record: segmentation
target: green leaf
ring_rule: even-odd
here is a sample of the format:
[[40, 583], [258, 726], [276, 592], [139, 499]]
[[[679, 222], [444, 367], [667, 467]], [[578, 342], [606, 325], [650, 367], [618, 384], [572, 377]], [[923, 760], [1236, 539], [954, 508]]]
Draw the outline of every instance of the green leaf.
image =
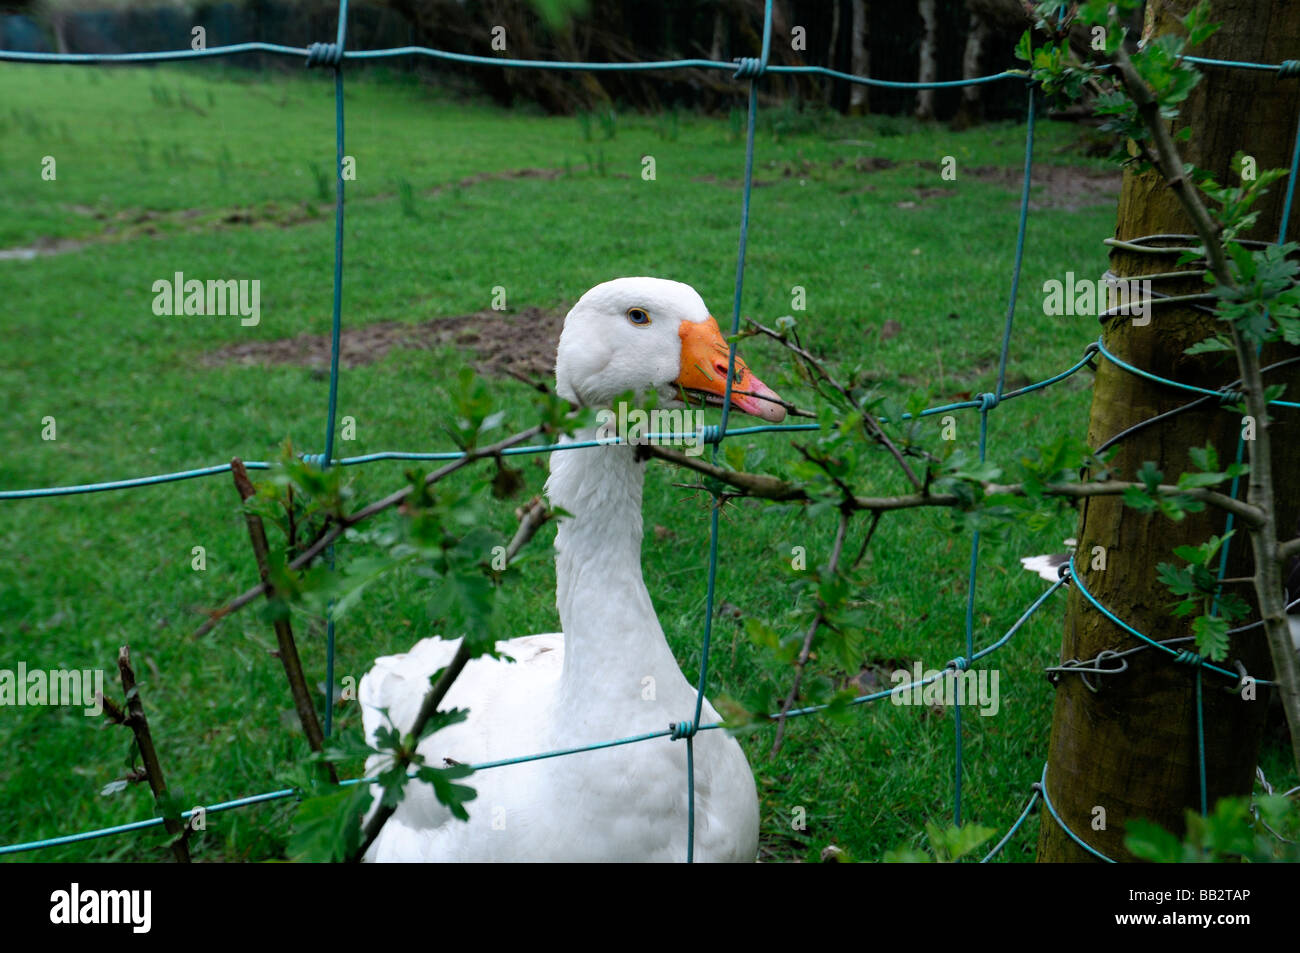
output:
[[940, 862], [955, 862], [976, 849], [996, 834], [994, 829], [971, 823], [958, 826], [941, 827], [933, 821], [927, 821], [925, 827], [930, 844], [936, 859]]
[[1019, 59], [1026, 62], [1032, 62], [1033, 58], [1032, 31], [1026, 30], [1022, 35], [1016, 45], [1014, 51], [1014, 55]]
[[1215, 33], [1222, 24], [1210, 22], [1210, 3], [1206, 0], [1201, 0], [1181, 21], [1188, 34], [1187, 42], [1188, 46], [1198, 46]]
[[[385, 725], [381, 725], [376, 728], [374, 743], [375, 748], [379, 751], [396, 751], [401, 745], [401, 734], [390, 721]], [[380, 709], [383, 716], [388, 719], [387, 709]]]
[[1204, 505], [1185, 496], [1178, 496], [1174, 497], [1161, 497], [1156, 501], [1159, 511], [1170, 520], [1177, 522], [1182, 520], [1190, 512], [1197, 512], [1204, 509]]
[[382, 788], [380, 802], [383, 807], [396, 808], [404, 798], [406, 785], [410, 779], [408, 773], [406, 764], [400, 761], [392, 761], [376, 775], [376, 783]]
[[1219, 614], [1230, 620], [1240, 620], [1249, 616], [1252, 611], [1249, 603], [1234, 593], [1221, 593], [1218, 605]]
[[1163, 481], [1164, 474], [1153, 461], [1145, 461], [1138, 470], [1136, 474], [1137, 479], [1144, 484], [1149, 492], [1155, 493]]
[[1151, 512], [1157, 508], [1157, 502], [1142, 489], [1130, 486], [1126, 488], [1123, 494], [1124, 503], [1131, 508], [1144, 512]]
[[881, 861], [885, 863], [933, 863], [933, 858], [923, 851], [912, 848], [896, 848], [886, 852]]
[[[1274, 796], [1260, 796], [1253, 803], [1249, 797], [1225, 797], [1216, 802], [1208, 816], [1202, 817], [1195, 811], [1188, 810], [1185, 815], [1186, 836], [1182, 839], [1145, 819], [1129, 822], [1125, 845], [1140, 859], [1158, 862], [1215, 862], [1245, 860], [1255, 862], [1300, 861], [1300, 846], [1297, 842], [1300, 824], [1300, 806], [1286, 798]], [[1277, 837], [1255, 822], [1256, 810], [1260, 819], [1278, 833]]]
[[1217, 485], [1229, 479], [1228, 473], [1182, 473], [1177, 484], [1178, 488], [1184, 490], [1209, 487]]
[[1176, 836], [1157, 824], [1146, 820], [1139, 819], [1128, 822], [1124, 842], [1127, 850], [1140, 859], [1160, 863], [1178, 862], [1182, 859], [1183, 851], [1182, 844]]
[[[467, 709], [458, 709], [437, 710], [429, 719], [423, 727], [418, 740], [422, 741], [438, 731], [455, 724], [464, 722], [467, 718], [469, 713]], [[436, 683], [444, 670], [439, 670], [430, 680], [431, 685]]]
[[480, 572], [472, 569], [446, 572], [433, 587], [428, 606], [429, 617], [440, 620], [445, 631], [465, 633], [467, 638], [472, 640], [472, 651], [475, 656], [491, 652], [495, 644], [495, 629], [492, 623], [495, 590], [489, 579]]
[[1214, 661], [1221, 661], [1226, 658], [1229, 646], [1229, 620], [1221, 616], [1202, 615], [1193, 620], [1193, 629], [1199, 654]]
[[345, 564], [334, 575], [333, 583], [314, 593], [314, 601], [327, 603], [331, 618], [338, 620], [357, 604], [368, 587], [383, 576], [406, 563], [410, 562], [413, 556], [398, 558], [390, 556], [361, 557]]
[[289, 858], [301, 862], [342, 862], [360, 847], [361, 839], [361, 820], [373, 799], [368, 785], [356, 784], [319, 797], [307, 798], [300, 802], [295, 813], [293, 829], [288, 849]]
[[1229, 352], [1233, 350], [1233, 345], [1225, 338], [1220, 335], [1214, 335], [1196, 343], [1185, 349], [1184, 353], [1190, 355], [1215, 352]]
[[1195, 447], [1189, 448], [1189, 457], [1195, 466], [1202, 471], [1215, 471], [1219, 469], [1217, 452], [1211, 443], [1203, 447]]
[[1190, 569], [1181, 568], [1165, 561], [1157, 565], [1157, 576], [1159, 581], [1169, 589], [1172, 594], [1181, 596], [1200, 594]]
[[[326, 743], [326, 747], [320, 755], [321, 759], [336, 763], [364, 759], [373, 754], [378, 753], [378, 749], [370, 746], [360, 735], [349, 732], [341, 732], [333, 735]], [[379, 730], [384, 730], [382, 725]]]
[[446, 806], [457, 819], [464, 821], [468, 820], [468, 813], [463, 805], [476, 798], [477, 792], [471, 787], [454, 783], [455, 780], [466, 777], [472, 773], [472, 769], [465, 765], [455, 765], [442, 768], [437, 768], [427, 765], [422, 765], [415, 774], [418, 779], [432, 785], [438, 801]]

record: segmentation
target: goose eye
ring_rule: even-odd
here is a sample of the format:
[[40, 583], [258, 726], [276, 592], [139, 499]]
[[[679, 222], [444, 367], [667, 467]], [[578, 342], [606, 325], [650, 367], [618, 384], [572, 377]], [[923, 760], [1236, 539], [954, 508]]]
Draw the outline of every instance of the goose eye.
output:
[[651, 323], [649, 315], [644, 309], [638, 308], [632, 308], [627, 311], [627, 318], [632, 324], [640, 326], [646, 326]]

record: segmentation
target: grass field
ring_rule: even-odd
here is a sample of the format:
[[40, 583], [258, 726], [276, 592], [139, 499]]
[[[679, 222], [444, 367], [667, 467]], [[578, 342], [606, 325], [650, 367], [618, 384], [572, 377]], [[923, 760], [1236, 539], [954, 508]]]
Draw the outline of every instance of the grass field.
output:
[[[329, 330], [333, 243], [333, 102], [328, 78], [205, 71], [3, 66], [0, 74], [0, 250], [40, 248], [49, 254], [0, 260], [0, 489], [93, 482], [274, 455], [286, 436], [301, 450], [321, 451], [328, 379], [315, 367], [214, 363], [218, 348]], [[510, 310], [564, 311], [586, 288], [617, 274], [653, 274], [693, 283], [723, 322], [730, 316], [744, 143], [736, 117], [618, 115], [616, 123], [535, 116], [459, 101], [406, 79], [349, 80], [347, 142], [358, 176], [348, 184], [343, 326], [460, 316], [489, 308], [494, 286], [506, 288]], [[770, 322], [791, 311], [790, 288], [807, 289], [807, 311], [796, 315], [806, 344], [840, 367], [862, 362], [888, 394], [943, 403], [994, 387], [1016, 229], [1023, 125], [993, 125], [962, 134], [883, 117], [846, 120], [771, 109], [761, 120], [743, 313]], [[245, 529], [228, 476], [118, 492], [0, 504], [0, 626], [6, 667], [111, 669], [119, 645], [129, 641], [167, 776], [192, 804], [273, 790], [305, 751], [266, 622], [250, 610], [196, 644], [186, 638], [208, 609], [256, 581]], [[760, 786], [765, 859], [812, 859], [830, 842], [861, 860], [922, 843], [924, 821], [951, 819], [953, 748], [952, 714], [884, 704], [860, 708], [849, 722], [800, 719], [774, 761], [768, 731], [744, 738]], [[126, 733], [62, 708], [6, 708], [0, 715], [0, 844], [150, 817], [154, 806], [142, 784], [110, 797], [99, 791], [124, 772]], [[944, 513], [916, 512], [886, 518], [872, 547], [867, 666], [940, 666], [962, 649], [969, 540]], [[1114, 191], [1060, 185], [1077, 177], [1060, 168], [1035, 194], [1008, 374], [1011, 387], [1069, 367], [1098, 332], [1095, 319], [1044, 317], [1040, 289], [1045, 278], [1100, 274], [1114, 216]], [[1053, 694], [1041, 668], [1056, 661], [1063, 600], [1052, 602], [995, 657], [1003, 682], [1000, 716], [967, 718], [964, 815], [1002, 831], [1016, 818], [1044, 761]], [[342, 374], [339, 414], [356, 418], [356, 440], [337, 444], [336, 453], [448, 449], [438, 410], [465, 354], [450, 347], [394, 351]], [[708, 507], [671, 484], [681, 476], [657, 465], [647, 478], [645, 574], [662, 623], [685, 672], [697, 671], [706, 579]], [[742, 503], [723, 522], [719, 599], [779, 626], [790, 605], [781, 568], [793, 543], [823, 561], [834, 529], [796, 508]], [[383, 580], [339, 626], [338, 674], [360, 678], [374, 656], [402, 650], [429, 632], [418, 578]], [[977, 645], [997, 639], [1044, 587], [1017, 559], [1058, 545], [1074, 522], [1068, 513], [1035, 537], [1018, 528], [983, 546], [975, 621]], [[1047, 391], [1000, 406], [990, 419], [991, 457], [1085, 428], [1091, 378], [1086, 371]], [[174, 274], [260, 279], [262, 319], [154, 316], [151, 284]], [[193, 845], [199, 859], [256, 860], [285, 856], [290, 802], [214, 815]], [[548, 525], [500, 599], [517, 634], [557, 629]], [[789, 673], [763, 658], [729, 609], [716, 620], [711, 695], [764, 679], [788, 685]], [[155, 831], [20, 855], [20, 859], [159, 859], [163, 835]], [[747, 341], [747, 361], [788, 400], [811, 404], [777, 346]], [[1076, 127], [1042, 122], [1036, 157], [1047, 166], [1100, 168], [1075, 154]], [[401, 484], [404, 464], [382, 463], [350, 471], [357, 499], [372, 499]], [[301, 618], [295, 626], [313, 684], [324, 679], [323, 627]], [[509, 422], [527, 426], [528, 388], [506, 377], [491, 380]], [[786, 437], [753, 436], [775, 471], [796, 457]], [[1038, 821], [1032, 818], [1001, 859], [1032, 859]], [[884, 457], [861, 488], [886, 493], [900, 488]], [[523, 463], [529, 494], [542, 490], [545, 459]], [[337, 709], [339, 731], [360, 731], [356, 705]], [[975, 447], [977, 416], [960, 417], [958, 441]], [[206, 548], [207, 571], [191, 569], [191, 548]], [[500, 506], [497, 530], [511, 531], [513, 506]], [[956, 158], [956, 180], [940, 179], [943, 156]], [[57, 159], [56, 181], [39, 176], [45, 155]], [[42, 440], [43, 417], [57, 419], [57, 441]], [[807, 809], [807, 831], [790, 829], [795, 807]], [[655, 157], [657, 178], [642, 180], [642, 156]]]

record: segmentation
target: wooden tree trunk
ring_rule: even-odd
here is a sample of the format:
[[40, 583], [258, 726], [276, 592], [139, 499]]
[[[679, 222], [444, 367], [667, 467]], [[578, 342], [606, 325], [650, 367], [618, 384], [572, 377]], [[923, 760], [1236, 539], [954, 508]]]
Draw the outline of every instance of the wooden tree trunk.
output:
[[[1142, 817], [1182, 832], [1185, 810], [1200, 808], [1195, 669], [1153, 648], [1128, 656], [1126, 673], [1093, 677], [1095, 693], [1075, 674], [1058, 681], [1046, 785], [1056, 809], [1075, 834], [1112, 859], [1132, 860], [1123, 847], [1126, 822]], [[1224, 532], [1225, 517], [1213, 509], [1176, 523], [1126, 508], [1118, 497], [1085, 500], [1081, 511], [1075, 567], [1089, 590], [1116, 615], [1156, 641], [1191, 634], [1188, 621], [1170, 616], [1171, 595], [1157, 580], [1157, 563], [1178, 561], [1171, 550]], [[1192, 126], [1191, 141], [1182, 145], [1184, 160], [1213, 171], [1218, 182], [1239, 183], [1240, 169], [1230, 167], [1238, 149], [1254, 157], [1260, 169], [1289, 166], [1300, 94], [1295, 80], [1278, 80], [1274, 72], [1206, 68], [1178, 123]], [[1215, 389], [1233, 381], [1238, 371], [1230, 355], [1187, 357], [1183, 349], [1208, 335], [1217, 322], [1204, 312], [1166, 307], [1153, 309], [1146, 327], [1123, 315], [1102, 322], [1105, 347], [1130, 364], [1170, 379]], [[1251, 792], [1267, 704], [1267, 691], [1259, 688], [1257, 701], [1244, 700], [1225, 676], [1201, 672], [1208, 800]], [[1213, 443], [1223, 464], [1235, 459], [1242, 422], [1238, 413], [1208, 405], [1151, 426], [1122, 441], [1112, 464], [1127, 479], [1147, 460], [1155, 461], [1170, 483], [1191, 466], [1187, 449]], [[1279, 0], [1218, 0], [1212, 14], [1224, 27], [1196, 55], [1278, 64], [1300, 45], [1300, 5]], [[1093, 448], [1128, 427], [1197, 397], [1138, 377], [1099, 357], [1087, 440]], [[1125, 174], [1115, 235], [1122, 240], [1193, 230], [1172, 193], [1154, 171], [1137, 175]], [[1094, 610], [1076, 588], [1070, 592], [1061, 658], [1092, 660], [1104, 649], [1122, 651], [1142, 644]], [[1280, 526], [1293, 527], [1300, 512], [1300, 439], [1294, 439], [1300, 416], [1282, 409], [1272, 430]], [[1234, 636], [1226, 669], [1237, 659], [1258, 679], [1271, 676], [1270, 656], [1262, 629]], [[1039, 861], [1092, 861], [1044, 810], [1039, 843]], [[1175, 254], [1139, 254], [1115, 249], [1110, 269], [1122, 278], [1177, 270]], [[1194, 0], [1151, 0], [1147, 8], [1146, 36], [1175, 30]], [[1260, 221], [1250, 238], [1276, 241], [1285, 179], [1263, 200]], [[1250, 547], [1243, 531], [1231, 542], [1228, 579], [1251, 575]], [[1203, 292], [1199, 277], [1155, 282], [1154, 291], [1175, 294]], [[1288, 399], [1300, 394], [1300, 374], [1294, 366], [1266, 375], [1266, 383], [1286, 383]], [[1264, 364], [1296, 354], [1289, 348], [1265, 351]], [[1249, 583], [1229, 587], [1255, 606]], [[1092, 568], [1095, 552], [1105, 551], [1105, 570]], [[1153, 242], [1164, 246], [1196, 243], [1173, 239]], [[1288, 239], [1300, 234], [1293, 216]]]
[[[918, 82], [924, 83], [936, 81], [938, 75], [937, 52], [937, 25], [936, 0], [919, 0], [918, 7], [922, 22], [922, 30], [919, 55]], [[934, 118], [935, 89], [922, 89], [917, 92], [915, 114], [918, 119], [927, 120]]]
[[69, 18], [69, 14], [62, 12], [54, 12], [51, 16], [51, 23], [56, 43], [56, 52], [62, 54], [70, 53], [67, 40], [67, 25]]
[[[858, 76], [869, 76], [868, 25], [869, 5], [867, 0], [852, 0], [851, 49], [851, 74]], [[856, 83], [851, 85], [849, 104], [849, 113], [854, 116], [869, 113], [869, 87]]]
[[[825, 64], [828, 68], [835, 69], [839, 68], [837, 60], [838, 54], [840, 33], [842, 0], [832, 0], [831, 9], [831, 23], [825, 56]], [[825, 82], [823, 86], [823, 95], [825, 103], [829, 106], [834, 107], [837, 101], [836, 82]]]
[[720, 1], [715, 9], [711, 43], [709, 56], [711, 60], [718, 61], [722, 60], [727, 32], [727, 22], [722, 3]]
[[[984, 48], [990, 34], [990, 28], [988, 22], [978, 9], [971, 9], [962, 65], [962, 75], [964, 80], [970, 80], [980, 75], [980, 66]], [[964, 129], [979, 123], [983, 117], [982, 85], [968, 85], [961, 89], [961, 101], [958, 113], [954, 120], [954, 126], [959, 129]]]

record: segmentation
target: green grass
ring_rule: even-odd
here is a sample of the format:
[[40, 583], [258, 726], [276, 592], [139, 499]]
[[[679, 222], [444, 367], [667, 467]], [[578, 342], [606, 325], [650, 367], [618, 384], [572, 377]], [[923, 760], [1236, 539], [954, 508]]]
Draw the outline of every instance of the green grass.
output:
[[[82, 483], [273, 455], [284, 438], [313, 453], [321, 450], [328, 381], [305, 367], [206, 367], [199, 357], [227, 343], [326, 332], [331, 311], [333, 86], [320, 76], [270, 78], [197, 69], [91, 69], [3, 66], [0, 81], [12, 106], [0, 110], [0, 249], [59, 239], [89, 242], [77, 252], [0, 263], [0, 404], [0, 488]], [[737, 123], [727, 118], [619, 116], [611, 139], [589, 121], [506, 113], [414, 85], [349, 80], [347, 147], [358, 173], [347, 189], [344, 325], [467, 314], [488, 307], [494, 285], [507, 287], [510, 307], [566, 308], [587, 287], [618, 274], [654, 274], [692, 282], [723, 321], [729, 318], [744, 147]], [[770, 321], [789, 312], [792, 285], [807, 289], [808, 311], [797, 315], [806, 344], [842, 364], [863, 361], [895, 397], [923, 391], [935, 404], [993, 388], [1016, 230], [1017, 192], [961, 173], [964, 168], [1021, 164], [1024, 126], [998, 124], [962, 134], [892, 119], [812, 119], [783, 108], [765, 116], [759, 137], [743, 312]], [[252, 610], [224, 623], [202, 643], [187, 640], [202, 612], [255, 581], [245, 530], [229, 479], [217, 477], [114, 493], [3, 504], [0, 516], [0, 628], [7, 666], [107, 668], [128, 641], [169, 781], [195, 804], [280, 788], [279, 776], [305, 754], [267, 624]], [[829, 842], [864, 860], [921, 840], [923, 822], [952, 814], [952, 715], [882, 704], [861, 708], [844, 724], [813, 717], [793, 723], [780, 758], [768, 760], [769, 731], [744, 739], [759, 782], [767, 857], [812, 859]], [[0, 844], [152, 816], [152, 801], [139, 785], [110, 798], [98, 791], [123, 771], [127, 734], [62, 708], [7, 708], [0, 719]], [[884, 520], [872, 548], [867, 659], [939, 666], [962, 650], [969, 541], [944, 513], [912, 512]], [[1017, 817], [1044, 760], [1053, 695], [1040, 670], [1057, 659], [1062, 601], [1054, 601], [998, 655], [1003, 709], [997, 718], [967, 717], [964, 816], [1003, 830]], [[1098, 333], [1094, 319], [1043, 317], [1038, 288], [1064, 271], [1100, 275], [1115, 211], [1107, 204], [1033, 212], [1009, 366], [1011, 387], [1067, 368]], [[357, 418], [357, 440], [337, 445], [342, 456], [389, 449], [447, 449], [439, 411], [462, 354], [400, 351], [342, 374], [339, 414]], [[706, 579], [708, 507], [671, 485], [680, 475], [653, 467], [647, 485], [645, 576], [683, 670], [697, 671]], [[778, 625], [791, 605], [781, 568], [795, 544], [822, 562], [834, 530], [795, 508], [744, 502], [729, 509], [722, 530], [719, 599]], [[405, 649], [429, 632], [418, 578], [385, 579], [339, 627], [338, 675], [359, 678], [375, 656]], [[1074, 524], [1066, 514], [1035, 538], [1020, 529], [983, 546], [975, 621], [977, 644], [996, 640], [1043, 588], [1018, 566], [1018, 555], [1058, 545]], [[1084, 373], [1046, 392], [1002, 405], [990, 418], [992, 456], [1086, 427], [1089, 376]], [[262, 324], [246, 329], [234, 318], [155, 317], [151, 282], [174, 273], [262, 280]], [[203, 859], [250, 860], [284, 856], [290, 804], [213, 815], [194, 850]], [[512, 632], [556, 629], [549, 526], [499, 598]], [[765, 679], [788, 685], [789, 673], [763, 658], [729, 614], [716, 620], [711, 695]], [[159, 832], [57, 848], [27, 858], [148, 860], [163, 857]], [[765, 380], [804, 406], [811, 402], [777, 347], [751, 340], [744, 354]], [[403, 481], [400, 463], [353, 469], [357, 498], [375, 498]], [[1073, 127], [1042, 124], [1039, 161], [1072, 165]], [[301, 617], [295, 626], [313, 685], [324, 677], [322, 626]], [[512, 380], [492, 383], [512, 422], [527, 425], [528, 389]], [[795, 458], [785, 438], [752, 437], [775, 469]], [[884, 494], [900, 488], [884, 457], [861, 485]], [[1038, 821], [1032, 818], [1003, 857], [1031, 859]], [[546, 461], [523, 462], [529, 493], [541, 492]], [[975, 446], [977, 416], [960, 416], [958, 441]], [[956, 156], [958, 180], [941, 182], [935, 163]], [[340, 731], [358, 731], [356, 706], [338, 709]], [[857, 159], [891, 158], [895, 168], [859, 172]], [[57, 158], [57, 181], [40, 180], [44, 155]], [[41, 419], [56, 417], [58, 440], [41, 441]], [[206, 547], [207, 571], [190, 567], [194, 545]], [[657, 179], [640, 178], [644, 154], [656, 157]], [[807, 809], [808, 831], [790, 829], [795, 807]], [[495, 529], [510, 532], [513, 507], [501, 506]], [[518, 169], [552, 170], [553, 176], [507, 177]]]

